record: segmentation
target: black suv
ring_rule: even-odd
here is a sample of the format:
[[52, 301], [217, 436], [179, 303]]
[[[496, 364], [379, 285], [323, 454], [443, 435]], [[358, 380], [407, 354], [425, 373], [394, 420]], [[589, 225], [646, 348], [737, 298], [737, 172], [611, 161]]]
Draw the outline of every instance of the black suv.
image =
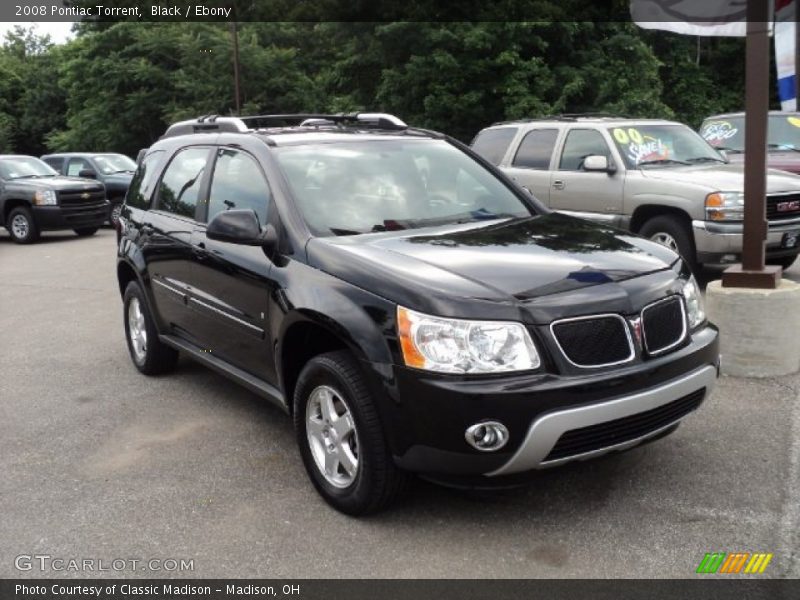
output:
[[439, 133], [408, 127], [390, 114], [290, 115], [247, 118], [206, 118], [174, 124], [145, 154], [133, 179], [120, 220], [118, 274], [129, 353], [140, 372], [153, 375], [173, 368], [180, 352], [228, 376], [292, 414], [302, 459], [315, 487], [330, 504], [348, 514], [376, 511], [397, 495], [410, 472], [454, 485], [481, 486], [513, 483], [531, 471], [628, 448], [668, 433], [697, 408], [714, 385], [718, 372], [718, 332], [705, 318], [699, 289], [683, 261], [671, 249], [622, 231], [551, 212], [468, 147]]
[[75, 176], [97, 180], [104, 184], [110, 205], [108, 215], [108, 221], [112, 226], [116, 226], [125, 196], [137, 164], [128, 156], [116, 153], [81, 153], [73, 152], [44, 155], [40, 158], [57, 171], [67, 176]]
[[71, 177], [62, 177], [37, 157], [19, 155], [0, 155], [0, 224], [8, 230], [13, 241], [22, 244], [31, 243], [37, 240], [41, 231], [72, 229], [80, 236], [92, 236], [106, 220], [109, 208], [103, 185], [95, 181]]

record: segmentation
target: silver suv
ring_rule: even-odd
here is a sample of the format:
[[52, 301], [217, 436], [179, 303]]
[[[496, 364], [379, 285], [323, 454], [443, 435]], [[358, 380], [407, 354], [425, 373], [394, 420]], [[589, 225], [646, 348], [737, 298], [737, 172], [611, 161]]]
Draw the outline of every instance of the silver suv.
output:
[[[743, 166], [732, 164], [689, 127], [672, 121], [627, 119], [612, 117], [562, 116], [555, 118], [498, 123], [479, 132], [472, 143], [473, 149], [502, 170], [552, 209], [626, 229], [671, 247], [695, 265], [735, 263], [741, 260], [743, 204]], [[800, 176], [769, 169], [767, 180], [767, 215], [768, 221], [767, 262], [789, 267], [800, 251]]]

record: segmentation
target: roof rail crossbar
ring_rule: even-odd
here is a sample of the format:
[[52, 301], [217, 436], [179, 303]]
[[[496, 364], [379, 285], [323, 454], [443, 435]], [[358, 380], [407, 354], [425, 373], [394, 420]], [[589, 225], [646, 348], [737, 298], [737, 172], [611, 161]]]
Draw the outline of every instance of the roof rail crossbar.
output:
[[381, 129], [404, 129], [408, 127], [405, 122], [393, 115], [385, 113], [346, 113], [335, 114], [313, 113], [298, 113], [294, 114], [273, 114], [238, 117], [244, 122], [255, 121], [265, 125], [274, 124], [278, 125], [289, 124], [302, 124], [311, 125], [334, 124], [346, 124], [370, 126]]
[[221, 117], [218, 115], [205, 115], [194, 119], [178, 122], [170, 125], [161, 139], [182, 135], [197, 133], [230, 132], [234, 132], [241, 133], [249, 130], [246, 124], [239, 117]]

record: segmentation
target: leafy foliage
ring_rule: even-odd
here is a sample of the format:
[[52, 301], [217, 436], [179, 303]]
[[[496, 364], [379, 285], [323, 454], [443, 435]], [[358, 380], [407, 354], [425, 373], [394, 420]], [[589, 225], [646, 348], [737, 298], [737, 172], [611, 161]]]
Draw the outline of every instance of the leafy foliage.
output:
[[[736, 39], [698, 39], [664, 32], [642, 30], [627, 21], [626, 2], [616, 1], [578, 10], [577, 0], [500, 2], [535, 15], [543, 21], [431, 22], [321, 22], [324, 16], [348, 9], [344, 2], [313, 3], [259, 3], [234, 1], [241, 18], [275, 18], [261, 12], [283, 6], [293, 19], [298, 11], [309, 11], [308, 22], [241, 22], [238, 26], [242, 113], [373, 110], [392, 112], [414, 125], [438, 129], [467, 141], [482, 127], [495, 121], [568, 112], [610, 112], [624, 115], [674, 118], [695, 126], [708, 114], [741, 108], [744, 101], [744, 41]], [[38, 154], [48, 150], [120, 151], [132, 155], [158, 138], [170, 122], [203, 114], [234, 114], [232, 24], [220, 22], [81, 23], [74, 39], [59, 47], [20, 28], [8, 34], [0, 50], [0, 151]], [[407, 8], [429, 15], [426, 2], [411, 2]], [[566, 21], [574, 13], [595, 21]]]

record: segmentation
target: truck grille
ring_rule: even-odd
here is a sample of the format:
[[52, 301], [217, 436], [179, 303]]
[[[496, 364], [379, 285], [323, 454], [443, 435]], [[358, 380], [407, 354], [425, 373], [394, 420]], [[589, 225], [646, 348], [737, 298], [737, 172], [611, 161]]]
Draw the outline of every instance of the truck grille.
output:
[[800, 216], [800, 192], [797, 193], [773, 195], [767, 196], [766, 209], [767, 220], [778, 220], [790, 218], [794, 218]]
[[78, 190], [58, 191], [58, 197], [59, 203], [63, 206], [68, 205], [91, 204], [95, 204], [105, 200], [105, 191], [102, 189], [94, 189], [90, 190]]
[[699, 407], [705, 396], [705, 387], [697, 391], [669, 403], [653, 409], [618, 419], [564, 432], [543, 462], [553, 461], [592, 452], [634, 440], [665, 428], [681, 419]]
[[570, 362], [579, 367], [602, 367], [626, 362], [634, 358], [635, 353], [628, 326], [625, 320], [619, 315], [597, 315], [557, 321], [551, 325], [551, 331], [562, 352]]
[[649, 305], [642, 310], [641, 314], [643, 339], [645, 348], [650, 355], [662, 353], [680, 344], [685, 339], [687, 328], [683, 302], [679, 296], [673, 296]]

